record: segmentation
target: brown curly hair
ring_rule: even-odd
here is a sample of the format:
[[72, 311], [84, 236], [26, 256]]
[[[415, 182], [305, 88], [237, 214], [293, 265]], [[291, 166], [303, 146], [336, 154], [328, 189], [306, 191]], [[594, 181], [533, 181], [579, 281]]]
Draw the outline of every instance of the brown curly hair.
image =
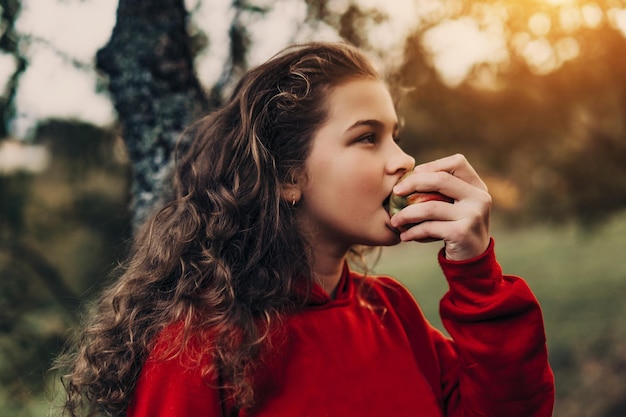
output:
[[250, 376], [265, 334], [260, 328], [269, 329], [273, 320], [302, 306], [311, 287], [311, 258], [306, 239], [298, 232], [294, 215], [298, 208], [282, 198], [280, 187], [293, 181], [295, 174], [304, 168], [314, 134], [328, 117], [326, 101], [330, 89], [348, 80], [360, 77], [380, 78], [364, 53], [344, 43], [309, 43], [289, 47], [242, 77], [224, 106], [196, 122], [183, 136], [191, 139], [178, 154], [173, 177], [173, 197], [136, 234], [128, 257], [114, 283], [103, 292], [74, 344], [58, 361], [60, 367], [68, 370], [63, 380], [67, 395], [63, 410], [69, 415], [124, 415], [141, 369], [159, 333], [168, 325], [181, 322], [183, 335], [168, 354], [176, 355], [182, 351], [190, 335], [198, 337], [211, 328], [206, 355], [210, 355], [209, 363], [217, 370], [226, 389], [238, 408], [251, 407], [255, 391]]

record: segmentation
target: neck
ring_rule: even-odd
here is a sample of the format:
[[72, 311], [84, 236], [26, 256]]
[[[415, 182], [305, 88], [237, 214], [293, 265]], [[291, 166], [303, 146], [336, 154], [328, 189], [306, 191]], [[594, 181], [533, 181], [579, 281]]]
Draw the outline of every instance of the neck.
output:
[[335, 298], [336, 290], [342, 275], [344, 265], [346, 258], [346, 251], [333, 252], [329, 250], [314, 250], [314, 280], [331, 298]]
[[312, 250], [313, 272], [313, 282], [320, 286], [333, 300], [335, 298], [336, 290], [342, 275], [344, 265], [350, 246], [334, 240], [324, 238], [321, 234], [317, 233], [309, 227], [306, 222], [300, 219], [299, 227], [308, 232], [304, 234], [308, 237], [308, 242]]

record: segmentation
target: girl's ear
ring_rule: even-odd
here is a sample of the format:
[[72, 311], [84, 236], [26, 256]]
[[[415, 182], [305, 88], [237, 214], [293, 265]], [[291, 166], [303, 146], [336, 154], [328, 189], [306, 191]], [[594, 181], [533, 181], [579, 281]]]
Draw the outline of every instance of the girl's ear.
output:
[[302, 196], [302, 188], [303, 180], [302, 176], [295, 173], [291, 175], [291, 181], [286, 183], [282, 184], [281, 194], [282, 198], [290, 204], [290, 205], [295, 206], [301, 200]]
[[284, 185], [282, 191], [282, 198], [286, 201], [292, 206], [296, 206], [300, 200], [302, 195], [300, 189], [294, 186], [290, 185]]

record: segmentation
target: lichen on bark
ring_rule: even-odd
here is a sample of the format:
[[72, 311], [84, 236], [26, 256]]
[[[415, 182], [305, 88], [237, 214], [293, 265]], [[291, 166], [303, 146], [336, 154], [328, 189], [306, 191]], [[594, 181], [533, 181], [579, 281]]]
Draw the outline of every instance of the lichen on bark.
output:
[[108, 76], [108, 86], [116, 111], [132, 166], [132, 200], [131, 205], [133, 224], [135, 228], [146, 219], [163, 193], [165, 184], [172, 162], [175, 145], [185, 127], [201, 114], [209, 110], [208, 100], [195, 73], [189, 35], [187, 31], [188, 15], [183, 0], [120, 0], [117, 12], [117, 21], [109, 41], [97, 54], [96, 60], [97, 68]]

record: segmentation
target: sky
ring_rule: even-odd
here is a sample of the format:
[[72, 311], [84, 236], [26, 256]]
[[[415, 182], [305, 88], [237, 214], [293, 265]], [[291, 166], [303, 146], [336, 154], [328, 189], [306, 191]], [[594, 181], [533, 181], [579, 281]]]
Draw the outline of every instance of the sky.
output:
[[[29, 65], [25, 73], [21, 76], [16, 102], [18, 116], [14, 129], [14, 136], [24, 137], [39, 119], [49, 117], [69, 117], [89, 121], [102, 126], [111, 123], [115, 116], [110, 100], [103, 94], [96, 94], [97, 75], [93, 69], [95, 51], [107, 41], [115, 22], [116, 0], [24, 0], [21, 13], [16, 24], [16, 30], [20, 33], [30, 35], [31, 40], [25, 47], [25, 53], [29, 60]], [[72, 65], [72, 59], [81, 63], [85, 66], [78, 68]]]
[[[28, 70], [21, 76], [16, 102], [18, 116], [12, 129], [16, 138], [26, 138], [40, 119], [53, 117], [81, 119], [102, 126], [114, 122], [115, 112], [106, 92], [96, 93], [99, 79], [94, 69], [94, 53], [106, 43], [114, 26], [117, 0], [23, 0], [22, 10], [16, 26], [18, 32], [29, 36], [30, 41], [22, 45], [29, 62]], [[251, 20], [247, 25], [255, 44], [250, 55], [250, 64], [255, 65], [268, 58], [290, 42], [309, 39], [337, 39], [331, 28], [317, 27], [314, 33], [301, 27], [306, 11], [303, 1], [279, 0], [266, 18]], [[227, 55], [228, 27], [233, 15], [232, 0], [186, 0], [187, 8], [193, 11], [194, 22], [208, 33], [211, 46], [196, 62], [199, 79], [207, 86], [212, 85], [218, 78]], [[415, 16], [438, 6], [438, 0], [421, 0], [419, 11], [413, 0], [359, 0], [365, 6], [385, 9], [391, 18], [390, 22], [371, 29], [372, 38], [379, 49], [386, 51], [398, 50], [399, 42], [411, 27], [420, 22]], [[12, 57], [0, 54], [0, 82], [4, 82], [16, 66]], [[337, 0], [332, 3], [336, 11], [341, 12], [350, 4], [347, 0]]]

